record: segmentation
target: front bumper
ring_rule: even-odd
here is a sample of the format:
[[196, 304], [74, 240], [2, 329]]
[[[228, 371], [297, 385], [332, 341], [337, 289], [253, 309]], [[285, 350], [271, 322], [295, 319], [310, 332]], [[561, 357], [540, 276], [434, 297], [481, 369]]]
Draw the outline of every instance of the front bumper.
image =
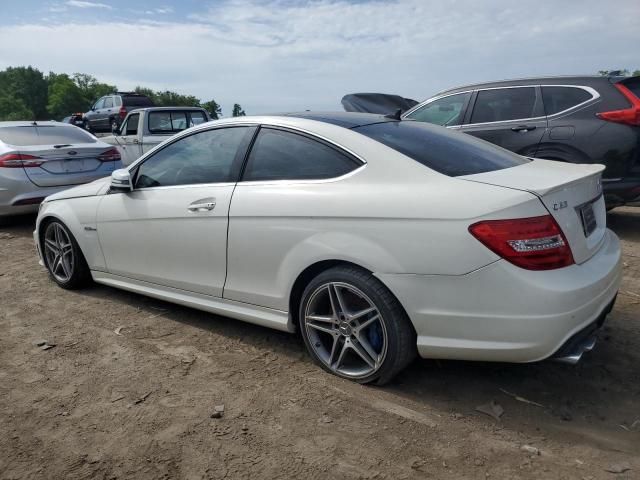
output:
[[378, 278], [394, 293], [406, 310], [416, 330], [418, 351], [422, 357], [485, 361], [532, 362], [550, 357], [575, 334], [597, 320], [615, 298], [621, 280], [621, 254], [619, 240], [613, 232], [607, 230], [603, 244], [594, 256], [582, 264], [551, 271], [531, 271], [522, 269], [502, 260], [465, 275], [457, 276], [438, 275], [378, 274]]

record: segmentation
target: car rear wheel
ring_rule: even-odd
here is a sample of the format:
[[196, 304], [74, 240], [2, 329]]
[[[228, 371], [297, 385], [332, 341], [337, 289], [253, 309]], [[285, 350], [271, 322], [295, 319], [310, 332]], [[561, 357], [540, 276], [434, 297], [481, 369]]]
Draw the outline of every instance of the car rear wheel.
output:
[[81, 288], [89, 284], [91, 280], [90, 272], [85, 259], [75, 239], [64, 224], [58, 221], [51, 221], [45, 227], [42, 243], [43, 254], [45, 265], [52, 279], [61, 287], [67, 289], [76, 289]]
[[407, 316], [399, 302], [383, 284], [370, 273], [355, 267], [345, 266], [330, 269], [320, 274], [309, 283], [302, 296], [299, 313], [300, 329], [306, 346], [315, 362], [327, 371], [341, 377], [363, 383], [375, 382], [379, 384], [386, 383], [411, 362], [416, 354], [416, 339], [415, 332]]

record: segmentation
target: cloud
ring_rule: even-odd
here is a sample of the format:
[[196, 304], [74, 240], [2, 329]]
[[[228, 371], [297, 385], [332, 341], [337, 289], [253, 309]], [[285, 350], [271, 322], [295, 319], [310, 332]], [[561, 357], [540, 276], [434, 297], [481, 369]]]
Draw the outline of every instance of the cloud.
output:
[[94, 2], [79, 0], [67, 0], [66, 5], [73, 7], [81, 8], [85, 9], [86, 8], [91, 8], [106, 9], [111, 10], [112, 8], [111, 6], [106, 4]]
[[[228, 114], [236, 101], [249, 113], [310, 109], [339, 110], [341, 95], [358, 91], [380, 91], [423, 99], [445, 88], [479, 81], [528, 76], [593, 73], [601, 69], [640, 68], [636, 50], [640, 4], [635, 0], [619, 0], [615, 9], [602, 9], [599, 0], [584, 0], [578, 9], [574, 4], [552, 0], [538, 0], [534, 9], [500, 0], [446, 0], [429, 2], [420, 0], [365, 1], [329, 0], [297, 2], [289, 0], [226, 0], [190, 13], [186, 21], [178, 21], [169, 13], [146, 21], [119, 17], [61, 23], [0, 25], [0, 66], [32, 64], [44, 71], [69, 72], [84, 71], [126, 90], [141, 85], [193, 94], [206, 101], [214, 97]], [[30, 40], [16, 43], [15, 37]], [[108, 42], [91, 40], [109, 38]]]

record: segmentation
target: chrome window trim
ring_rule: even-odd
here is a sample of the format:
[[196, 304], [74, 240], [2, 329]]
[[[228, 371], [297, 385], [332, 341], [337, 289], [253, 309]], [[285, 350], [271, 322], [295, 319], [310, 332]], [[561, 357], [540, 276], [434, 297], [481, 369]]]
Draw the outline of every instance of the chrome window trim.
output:
[[135, 188], [130, 192], [126, 192], [129, 193], [151, 191], [163, 190], [172, 189], [195, 188], [204, 187], [202, 188], [210, 187], [232, 187], [237, 184], [234, 182], [221, 182], [217, 183], [201, 183], [191, 184], [175, 185], [159, 186], [151, 187]]
[[463, 129], [468, 126], [477, 126], [499, 124], [511, 122], [544, 120], [549, 118], [554, 119], [568, 112], [582, 107], [589, 103], [599, 99], [600, 95], [598, 91], [591, 87], [581, 85], [559, 84], [549, 84], [531, 85], [526, 85], [504, 86], [483, 88], [461, 91], [437, 96], [429, 99], [413, 107], [402, 115], [403, 119], [415, 111], [432, 102], [449, 96], [466, 93], [480, 92], [486, 90], [491, 90], [515, 88], [558, 87], [578, 88], [588, 92], [593, 97], [581, 103], [559, 112], [549, 115], [506, 120], [490, 122], [472, 123], [468, 123], [455, 126]]
[[269, 185], [284, 186], [290, 185], [313, 184], [331, 183], [344, 180], [358, 173], [366, 167], [365, 163], [355, 169], [341, 176], [322, 179], [294, 179], [272, 180], [263, 180], [241, 181], [237, 183], [237, 187], [250, 186], [265, 186]]

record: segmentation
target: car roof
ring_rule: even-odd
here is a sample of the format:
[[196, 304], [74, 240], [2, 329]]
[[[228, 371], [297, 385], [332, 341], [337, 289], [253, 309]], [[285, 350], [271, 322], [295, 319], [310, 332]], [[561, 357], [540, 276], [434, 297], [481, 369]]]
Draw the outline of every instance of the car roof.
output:
[[0, 121], [0, 128], [11, 127], [21, 127], [44, 126], [56, 126], [73, 127], [73, 126], [60, 122], [52, 120], [48, 121]]
[[318, 121], [332, 124], [350, 129], [371, 124], [397, 121], [397, 120], [383, 115], [357, 112], [318, 112], [307, 111], [303, 112], [294, 112], [290, 113], [274, 114], [274, 116], [287, 117], [292, 117]]
[[147, 107], [142, 107], [131, 110], [131, 113], [134, 112], [150, 110], [156, 111], [177, 110], [206, 111], [204, 108], [200, 107], [175, 106], [163, 107], [158, 107], [151, 106]]
[[432, 96], [437, 96], [462, 91], [473, 90], [483, 88], [490, 88], [536, 84], [567, 85], [589, 84], [614, 81], [618, 77], [611, 77], [596, 75], [584, 75], [574, 76], [553, 76], [531, 77], [484, 82], [459, 86], [442, 91]]

